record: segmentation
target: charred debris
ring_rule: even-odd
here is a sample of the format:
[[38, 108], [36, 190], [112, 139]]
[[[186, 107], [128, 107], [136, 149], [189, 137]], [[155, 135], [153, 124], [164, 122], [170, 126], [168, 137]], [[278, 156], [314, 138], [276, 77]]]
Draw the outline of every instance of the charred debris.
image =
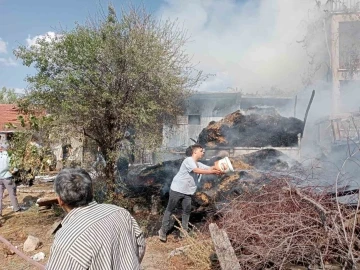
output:
[[[276, 150], [276, 147], [295, 147], [298, 143], [299, 135], [303, 130], [304, 126], [303, 121], [293, 117], [287, 118], [282, 116], [272, 108], [260, 108], [254, 107], [244, 112], [236, 111], [228, 115], [223, 119], [217, 122], [212, 122], [200, 132], [198, 143], [204, 145], [205, 149], [212, 149], [218, 147], [241, 147], [245, 146], [258, 147], [269, 147], [250, 153], [229, 157], [236, 171], [230, 175], [224, 175], [220, 177], [209, 175], [203, 175], [193, 200], [193, 211], [205, 216], [212, 215], [216, 212], [226, 203], [243, 193], [260, 189], [274, 178], [285, 178], [289, 181], [294, 181], [294, 176], [290, 176], [288, 172], [299, 168], [301, 164], [280, 151]], [[126, 180], [126, 185], [128, 189], [127, 195], [131, 197], [143, 197], [150, 206], [153, 196], [159, 197], [162, 207], [166, 206], [167, 198], [172, 180], [179, 168], [183, 159], [170, 160], [148, 167], [137, 173], [130, 173]], [[212, 156], [202, 162], [211, 166], [214, 162], [223, 156]]]
[[[290, 161], [289, 157], [274, 149], [264, 149], [256, 152], [237, 157], [230, 158], [234, 168], [235, 172], [229, 175], [224, 175], [220, 177], [211, 175], [203, 175], [200, 182], [196, 193], [193, 199], [193, 212], [197, 212], [206, 216], [212, 215], [221, 208], [223, 204], [229, 202], [234, 198], [245, 192], [249, 192], [259, 190], [265, 185], [273, 179], [281, 177], [290, 181], [294, 181], [294, 176], [289, 175], [287, 171], [293, 169], [297, 169], [300, 164], [293, 160]], [[182, 159], [167, 161], [144, 169], [135, 177], [127, 180], [127, 185], [130, 190], [129, 196], [144, 197], [150, 205], [152, 196], [158, 196], [162, 205], [166, 207], [167, 198], [172, 180], [181, 165]], [[203, 163], [208, 162], [208, 165], [212, 165], [214, 159]]]

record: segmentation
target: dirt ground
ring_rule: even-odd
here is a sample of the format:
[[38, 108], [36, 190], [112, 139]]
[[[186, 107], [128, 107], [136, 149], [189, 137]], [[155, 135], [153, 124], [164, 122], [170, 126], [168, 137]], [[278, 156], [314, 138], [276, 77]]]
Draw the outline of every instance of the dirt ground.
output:
[[[0, 228], [0, 234], [17, 248], [22, 251], [23, 245], [29, 234], [39, 238], [42, 244], [37, 250], [25, 254], [32, 256], [39, 252], [44, 252], [46, 257], [38, 263], [45, 264], [47, 262], [51, 245], [53, 241], [53, 236], [49, 236], [49, 231], [55, 222], [61, 220], [64, 214], [60, 208], [50, 209], [40, 209], [34, 205], [38, 198], [51, 197], [55, 195], [52, 191], [52, 183], [36, 184], [31, 187], [23, 188], [18, 188], [18, 201], [26, 210], [17, 214], [12, 212], [8, 195], [6, 191], [3, 203], [3, 215], [6, 219], [4, 224]], [[191, 262], [185, 255], [169, 256], [170, 253], [177, 248], [187, 245], [186, 240], [181, 240], [173, 235], [169, 235], [167, 243], [160, 242], [156, 236], [149, 236], [147, 239], [147, 249], [142, 264], [142, 270], [162, 270], [168, 269], [172, 270], [189, 269], [196, 269]], [[12, 254], [6, 246], [0, 242], [0, 270], [34, 270], [38, 269], [30, 264], [16, 254]]]

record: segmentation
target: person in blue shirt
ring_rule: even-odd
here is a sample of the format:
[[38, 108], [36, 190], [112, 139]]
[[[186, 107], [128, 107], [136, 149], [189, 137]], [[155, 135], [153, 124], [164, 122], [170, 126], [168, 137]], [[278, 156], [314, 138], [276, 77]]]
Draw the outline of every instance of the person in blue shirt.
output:
[[164, 242], [166, 241], [167, 233], [170, 229], [170, 222], [171, 216], [179, 201], [181, 201], [182, 207], [182, 227], [186, 232], [188, 229], [188, 225], [191, 209], [191, 200], [192, 196], [196, 191], [198, 183], [202, 174], [214, 174], [219, 175], [224, 173], [214, 167], [208, 166], [198, 161], [202, 159], [205, 152], [202, 146], [198, 144], [195, 144], [188, 148], [187, 153], [188, 157], [184, 159], [178, 172], [173, 179], [171, 186], [170, 185], [169, 201], [162, 220], [162, 225], [159, 231], [159, 239]]
[[3, 195], [5, 188], [7, 189], [11, 203], [13, 207], [13, 211], [16, 212], [21, 211], [21, 208], [19, 206], [16, 194], [16, 186], [12, 175], [13, 171], [10, 170], [10, 158], [7, 151], [7, 146], [5, 143], [1, 143], [0, 146], [0, 224], [5, 220], [2, 216], [2, 203]]

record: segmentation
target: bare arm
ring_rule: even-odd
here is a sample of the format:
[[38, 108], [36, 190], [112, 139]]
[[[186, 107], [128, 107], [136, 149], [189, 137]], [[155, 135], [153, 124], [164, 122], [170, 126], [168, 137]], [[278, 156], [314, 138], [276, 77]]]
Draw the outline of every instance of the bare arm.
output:
[[215, 169], [215, 167], [210, 167], [210, 169], [206, 170], [207, 169], [195, 168], [194, 167], [193, 172], [197, 174], [214, 174], [219, 175], [223, 174], [223, 172], [219, 170]]

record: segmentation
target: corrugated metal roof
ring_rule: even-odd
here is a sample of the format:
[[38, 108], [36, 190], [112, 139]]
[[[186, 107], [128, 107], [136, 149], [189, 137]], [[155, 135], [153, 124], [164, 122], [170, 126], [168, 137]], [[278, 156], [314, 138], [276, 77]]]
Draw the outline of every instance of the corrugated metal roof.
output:
[[0, 132], [3, 131], [9, 131], [9, 129], [6, 129], [5, 126], [6, 124], [11, 123], [17, 126], [18, 127], [20, 127], [20, 123], [17, 118], [17, 117], [19, 114], [18, 110], [15, 104], [0, 104]]

